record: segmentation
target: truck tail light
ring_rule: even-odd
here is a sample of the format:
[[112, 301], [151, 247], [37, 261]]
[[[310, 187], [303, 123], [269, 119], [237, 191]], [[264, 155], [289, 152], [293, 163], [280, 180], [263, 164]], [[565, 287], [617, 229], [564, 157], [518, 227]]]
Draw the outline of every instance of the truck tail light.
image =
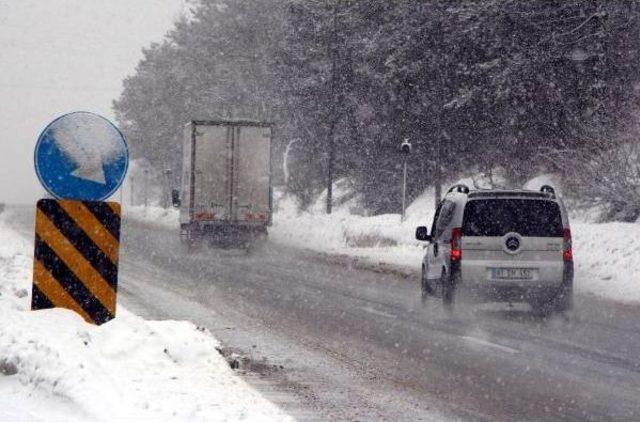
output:
[[573, 261], [572, 238], [570, 229], [566, 228], [563, 231], [563, 261], [568, 262]]
[[194, 220], [214, 220], [216, 216], [216, 214], [215, 213], [207, 212], [199, 212], [194, 214]]
[[266, 221], [269, 219], [268, 218], [267, 214], [263, 213], [254, 213], [248, 212], [244, 214], [245, 220], [252, 221]]
[[452, 231], [451, 241], [450, 256], [450, 262], [457, 262], [461, 260], [462, 256], [462, 244], [461, 246], [463, 231], [462, 233], [462, 228], [454, 228]]

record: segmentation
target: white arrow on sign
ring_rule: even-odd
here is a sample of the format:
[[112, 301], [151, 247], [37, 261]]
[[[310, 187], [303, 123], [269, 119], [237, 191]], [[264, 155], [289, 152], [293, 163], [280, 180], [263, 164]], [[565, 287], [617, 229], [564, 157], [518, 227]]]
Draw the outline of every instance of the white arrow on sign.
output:
[[75, 116], [74, 120], [67, 122], [61, 120], [59, 125], [53, 127], [53, 133], [56, 144], [62, 151], [78, 167], [70, 174], [78, 178], [106, 185], [105, 175], [103, 165], [117, 158], [121, 153], [123, 145], [119, 132], [105, 120], [89, 113]]
[[79, 167], [70, 174], [74, 176], [83, 179], [92, 181], [98, 183], [102, 184], [106, 184], [106, 181], [104, 171], [102, 167], [102, 161], [94, 162], [85, 162], [79, 162]]

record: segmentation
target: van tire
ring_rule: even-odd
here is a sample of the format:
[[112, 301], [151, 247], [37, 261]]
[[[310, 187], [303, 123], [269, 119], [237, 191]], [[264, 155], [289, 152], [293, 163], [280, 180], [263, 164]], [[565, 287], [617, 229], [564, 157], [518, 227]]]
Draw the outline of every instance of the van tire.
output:
[[548, 317], [555, 313], [559, 313], [560, 314], [565, 313], [571, 310], [573, 306], [573, 289], [571, 284], [563, 285], [556, 291], [552, 294], [535, 300], [530, 304], [537, 315], [544, 317]]
[[443, 306], [448, 310], [452, 310], [453, 308], [455, 296], [455, 285], [453, 277], [452, 277], [447, 274], [444, 268], [441, 275], [440, 283], [442, 298]]
[[427, 301], [427, 297], [434, 294], [434, 292], [433, 288], [429, 283], [428, 279], [426, 277], [426, 270], [424, 266], [422, 267], [421, 278], [421, 293], [422, 303], [425, 303]]
[[559, 313], [563, 313], [569, 311], [573, 308], [573, 283], [569, 282], [565, 282], [560, 288], [552, 303], [553, 311]]

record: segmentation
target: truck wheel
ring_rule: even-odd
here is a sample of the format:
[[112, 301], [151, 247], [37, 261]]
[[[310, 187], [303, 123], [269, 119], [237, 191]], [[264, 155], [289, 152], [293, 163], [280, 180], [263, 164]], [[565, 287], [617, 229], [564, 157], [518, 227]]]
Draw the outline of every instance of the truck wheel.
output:
[[188, 244], [188, 240], [182, 238], [182, 236], [181, 235], [180, 241], [179, 250], [178, 248], [179, 253], [183, 255], [188, 253], [189, 251]]
[[443, 306], [449, 311], [453, 309], [454, 302], [455, 296], [455, 281], [452, 276], [448, 276], [444, 268], [441, 275], [440, 283], [441, 287], [442, 295]]
[[186, 248], [188, 253], [196, 252], [202, 249], [203, 245], [203, 239], [204, 237], [202, 232], [198, 230], [194, 230], [192, 227], [188, 231], [186, 239]]
[[180, 247], [179, 252], [183, 254], [185, 254], [189, 253], [190, 235], [190, 231], [189, 227], [181, 226], [180, 233]]
[[247, 238], [246, 249], [247, 253], [251, 254], [262, 250], [266, 246], [268, 238], [267, 230], [257, 230], [249, 236], [248, 240]]

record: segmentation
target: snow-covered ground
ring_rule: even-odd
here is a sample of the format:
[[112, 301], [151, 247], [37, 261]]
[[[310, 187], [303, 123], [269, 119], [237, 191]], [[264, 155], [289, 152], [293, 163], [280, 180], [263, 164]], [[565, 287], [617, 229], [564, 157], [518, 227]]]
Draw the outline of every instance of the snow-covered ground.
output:
[[31, 244], [8, 226], [0, 215], [0, 357], [0, 421], [30, 422], [35, 421], [229, 421], [279, 421], [292, 419], [260, 395], [233, 372], [224, 358], [217, 352], [218, 342], [211, 334], [189, 322], [177, 321], [147, 321], [118, 306], [116, 319], [99, 327], [88, 324], [72, 311], [57, 309], [29, 312], [32, 260], [33, 252]]
[[[424, 246], [415, 239], [415, 228], [419, 225], [427, 225], [432, 218], [435, 208], [433, 204], [433, 190], [428, 190], [407, 208], [406, 220], [402, 222], [399, 214], [388, 214], [368, 217], [351, 214], [349, 203], [335, 208], [331, 215], [325, 214], [321, 205], [312, 207], [309, 212], [299, 212], [295, 200], [289, 196], [281, 196], [277, 198], [273, 224], [269, 232], [272, 239], [277, 242], [327, 253], [352, 256], [373, 263], [382, 263], [419, 270]], [[336, 192], [338, 197], [341, 192]]]
[[627, 303], [640, 303], [640, 223], [604, 223], [600, 224], [577, 222], [572, 225], [577, 292], [589, 293]]

